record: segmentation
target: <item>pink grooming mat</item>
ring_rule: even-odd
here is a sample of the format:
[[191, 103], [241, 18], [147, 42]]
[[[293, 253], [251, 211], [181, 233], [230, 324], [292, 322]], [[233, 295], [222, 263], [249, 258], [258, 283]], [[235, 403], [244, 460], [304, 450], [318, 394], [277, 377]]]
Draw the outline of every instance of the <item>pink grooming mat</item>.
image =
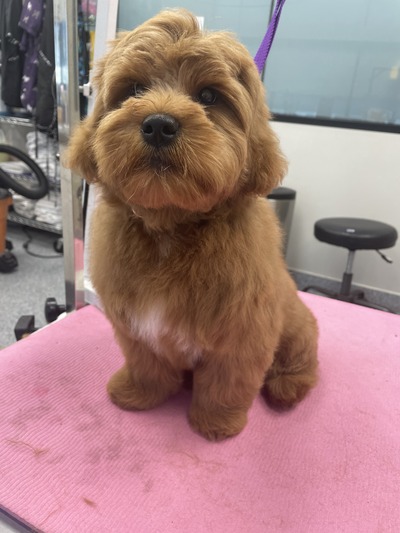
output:
[[400, 317], [311, 295], [300, 294], [318, 318], [320, 329], [320, 383], [295, 410], [279, 413], [267, 407], [261, 397], [256, 399], [250, 412], [248, 425], [239, 436], [220, 443], [210, 443], [191, 431], [185, 418], [191, 396], [187, 390], [151, 412], [122, 412], [107, 399], [105, 385], [112, 372], [122, 365], [123, 359], [114, 341], [110, 325], [99, 310], [89, 306], [0, 352], [0, 505], [36, 528], [48, 532], [79, 533], [260, 532], [400, 532]]

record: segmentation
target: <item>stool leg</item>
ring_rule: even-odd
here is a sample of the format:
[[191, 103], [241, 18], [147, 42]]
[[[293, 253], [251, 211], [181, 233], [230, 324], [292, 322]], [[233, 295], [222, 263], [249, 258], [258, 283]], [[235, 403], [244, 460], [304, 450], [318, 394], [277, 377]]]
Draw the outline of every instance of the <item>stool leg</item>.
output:
[[340, 295], [349, 296], [351, 291], [351, 286], [353, 274], [352, 271], [355, 254], [355, 250], [349, 250], [347, 262], [346, 269], [343, 275], [341, 287], [340, 291]]
[[0, 255], [4, 253], [6, 249], [6, 239], [7, 221], [8, 207], [12, 204], [12, 200], [11, 196], [7, 196], [0, 199]]

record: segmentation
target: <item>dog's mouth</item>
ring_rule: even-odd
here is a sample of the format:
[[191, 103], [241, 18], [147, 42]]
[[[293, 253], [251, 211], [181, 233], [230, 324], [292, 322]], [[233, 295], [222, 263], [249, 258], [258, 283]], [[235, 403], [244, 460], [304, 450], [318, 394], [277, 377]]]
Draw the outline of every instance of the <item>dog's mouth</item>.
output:
[[151, 170], [155, 172], [156, 175], [162, 176], [167, 174], [174, 170], [174, 166], [171, 161], [166, 158], [162, 157], [158, 155], [152, 155], [149, 160], [149, 166]]

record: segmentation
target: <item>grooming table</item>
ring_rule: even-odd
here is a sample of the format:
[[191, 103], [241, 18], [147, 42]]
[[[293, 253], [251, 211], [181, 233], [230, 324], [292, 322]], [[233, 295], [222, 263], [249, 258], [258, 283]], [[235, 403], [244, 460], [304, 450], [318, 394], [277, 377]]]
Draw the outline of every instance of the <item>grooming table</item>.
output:
[[250, 532], [254, 533], [277, 532], [400, 532], [400, 317], [308, 294], [300, 294], [318, 318], [320, 329], [320, 382], [307, 398], [292, 411], [278, 412], [267, 407], [259, 396], [250, 410], [248, 425], [239, 436], [219, 443], [210, 443], [191, 431], [186, 418], [191, 392], [184, 391], [160, 407], [148, 412], [124, 412], [109, 402], [105, 388], [108, 377], [124, 363], [108, 322], [97, 308], [88, 306], [0, 352], [0, 504], [4, 510], [39, 530], [47, 532], [82, 533]]

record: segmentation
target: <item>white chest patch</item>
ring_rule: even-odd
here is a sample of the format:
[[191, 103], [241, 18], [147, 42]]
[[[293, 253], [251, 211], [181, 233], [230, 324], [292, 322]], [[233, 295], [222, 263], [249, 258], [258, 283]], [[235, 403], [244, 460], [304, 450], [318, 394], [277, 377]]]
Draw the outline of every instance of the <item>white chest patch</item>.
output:
[[164, 310], [162, 306], [156, 306], [142, 316], [132, 316], [130, 324], [131, 330], [133, 334], [152, 349], [156, 355], [163, 357], [173, 357], [174, 353], [183, 355], [189, 368], [193, 368], [201, 357], [201, 350], [194, 342], [183, 328], [174, 328], [169, 325]]

